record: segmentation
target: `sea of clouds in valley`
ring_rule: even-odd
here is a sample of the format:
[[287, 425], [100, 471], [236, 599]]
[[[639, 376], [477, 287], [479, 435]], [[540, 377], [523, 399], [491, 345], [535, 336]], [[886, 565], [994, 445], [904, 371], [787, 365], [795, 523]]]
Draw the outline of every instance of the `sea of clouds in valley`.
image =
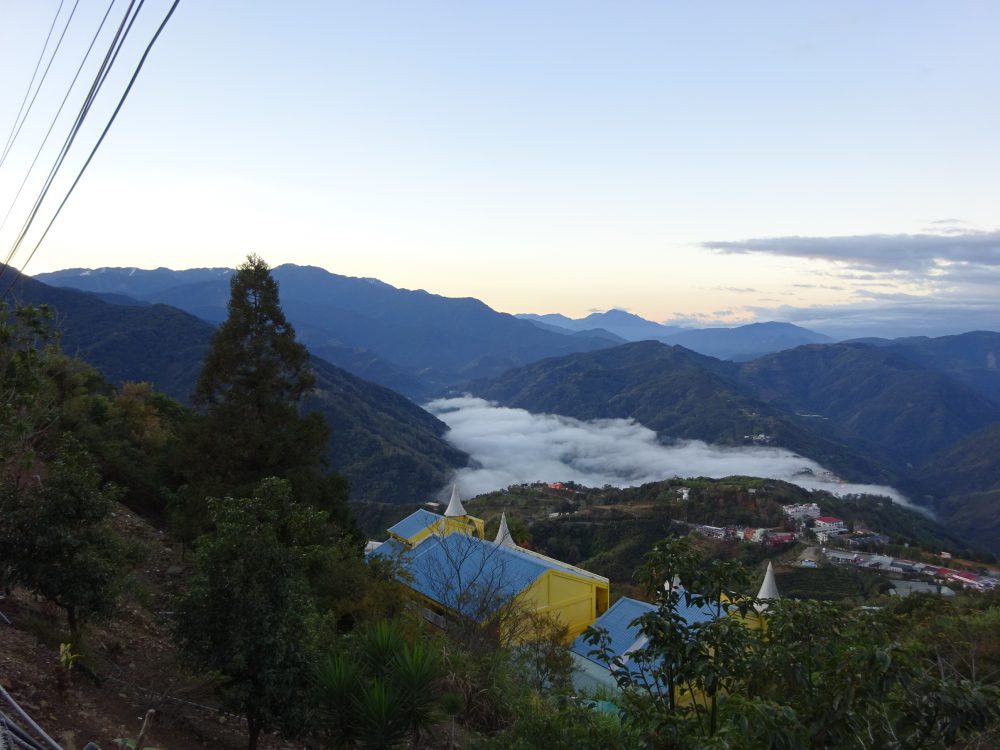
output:
[[906, 498], [891, 487], [840, 482], [818, 463], [778, 447], [725, 447], [697, 441], [681, 441], [668, 446], [658, 442], [656, 433], [631, 419], [580, 420], [551, 414], [534, 414], [522, 409], [501, 407], [479, 398], [466, 397], [433, 400], [425, 407], [451, 428], [445, 438], [471, 456], [470, 466], [459, 471], [456, 480], [462, 494], [468, 497], [522, 483], [538, 481], [574, 481], [586, 486], [635, 486], [676, 476], [691, 477], [759, 476], [784, 480], [808, 489], [822, 489], [838, 494], [866, 493], [884, 495], [906, 504]]

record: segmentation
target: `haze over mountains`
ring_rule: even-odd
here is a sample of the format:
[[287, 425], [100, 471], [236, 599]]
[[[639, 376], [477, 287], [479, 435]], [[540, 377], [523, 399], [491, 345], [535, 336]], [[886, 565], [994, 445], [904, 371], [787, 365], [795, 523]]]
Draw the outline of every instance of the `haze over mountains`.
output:
[[763, 322], [727, 328], [721, 327], [694, 329], [656, 323], [622, 310], [613, 309], [602, 313], [593, 313], [581, 319], [573, 319], [557, 314], [538, 315], [522, 314], [518, 316], [550, 329], [561, 329], [567, 331], [606, 331], [626, 341], [655, 340], [670, 344], [677, 344], [696, 352], [721, 359], [746, 360], [772, 352], [791, 348], [805, 344], [833, 342], [830, 337], [789, 323]]
[[[938, 338], [876, 339], [832, 343], [824, 335], [785, 323], [760, 323], [729, 329], [685, 329], [658, 324], [617, 309], [576, 320], [554, 315], [517, 317], [496, 312], [478, 300], [452, 298], [396, 288], [374, 279], [344, 277], [316, 268], [287, 265], [274, 269], [285, 311], [314, 356], [321, 383], [319, 406], [342, 439], [335, 466], [350, 466], [365, 497], [393, 499], [414, 492], [428, 494], [465, 456], [443, 440], [444, 425], [414, 404], [365, 380], [375, 381], [421, 402], [442, 394], [470, 393], [505, 406], [581, 419], [634, 419], [665, 441], [698, 440], [718, 446], [769, 446], [799, 453], [852, 482], [896, 486], [973, 541], [997, 549], [996, 507], [1000, 500], [1000, 334], [982, 331]], [[189, 391], [213, 324], [225, 318], [231, 270], [72, 269], [38, 276], [47, 283], [86, 289], [91, 295], [25, 281], [25, 301], [53, 303], [67, 319], [66, 346], [100, 368], [112, 381], [141, 378], [182, 399]]]
[[[304, 343], [315, 354], [363, 378], [378, 382], [417, 400], [424, 400], [448, 386], [478, 378], [495, 376], [508, 369], [549, 357], [604, 348], [631, 341], [654, 339], [675, 343], [717, 358], [746, 359], [802, 344], [829, 341], [827, 337], [787, 323], [760, 323], [734, 328], [687, 329], [659, 324], [620, 310], [596, 313], [577, 321], [561, 316], [513, 316], [495, 311], [472, 298], [447, 298], [420, 290], [397, 289], [376, 279], [341, 276], [320, 268], [285, 264], [272, 270], [280, 286], [284, 310]], [[70, 269], [37, 275], [37, 279], [47, 284], [98, 293], [108, 300], [169, 304], [215, 324], [225, 319], [231, 269], [147, 270], [132, 268]]]

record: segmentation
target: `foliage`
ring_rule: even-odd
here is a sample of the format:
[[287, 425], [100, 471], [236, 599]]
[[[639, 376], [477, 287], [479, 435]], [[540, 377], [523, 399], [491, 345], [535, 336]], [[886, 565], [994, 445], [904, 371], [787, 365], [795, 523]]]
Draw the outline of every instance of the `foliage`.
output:
[[7, 568], [10, 582], [22, 585], [66, 611], [73, 645], [79, 642], [81, 624], [91, 618], [109, 614], [114, 610], [129, 562], [128, 548], [110, 527], [110, 517], [116, 491], [104, 484], [86, 453], [72, 437], [66, 435], [56, 445], [52, 454], [32, 465], [39, 472], [20, 482], [5, 481], [0, 486], [0, 553]]
[[48, 363], [56, 350], [51, 326], [52, 312], [46, 308], [17, 307], [10, 312], [0, 299], [0, 454], [8, 469], [12, 469], [11, 463], [31, 463], [34, 444], [57, 418], [57, 411], [54, 385], [47, 373]]
[[[303, 410], [321, 412], [335, 437], [325, 445], [325, 455], [333, 467], [352, 479], [352, 494], [357, 499], [409, 502], [415, 497], [426, 498], [443, 484], [454, 467], [463, 465], [467, 457], [444, 440], [445, 424], [396, 392], [366, 381], [315, 357], [309, 363], [316, 376], [316, 388], [305, 399]], [[24, 299], [34, 305], [44, 304], [57, 311], [63, 347], [95, 367], [114, 387], [127, 382], [149, 382], [157, 390], [188, 405], [215, 329], [210, 322], [164, 304], [114, 304], [93, 295], [70, 289], [47, 286], [29, 277], [20, 277], [17, 288]], [[187, 467], [197, 451], [176, 462], [179, 468]], [[220, 316], [211, 320], [225, 319], [225, 308], [220, 306]], [[222, 487], [219, 492], [234, 492], [236, 487]], [[138, 271], [130, 280], [135, 281], [144, 272]], [[74, 280], [74, 286], [82, 285], [82, 280]], [[217, 491], [208, 487], [205, 495]]]
[[194, 668], [219, 674], [219, 690], [226, 705], [247, 717], [252, 750], [261, 731], [275, 726], [293, 734], [304, 726], [304, 700], [308, 690], [308, 672], [311, 658], [309, 624], [315, 608], [308, 581], [309, 557], [322, 551], [327, 535], [326, 516], [292, 501], [288, 483], [276, 478], [262, 481], [250, 498], [209, 499], [208, 507], [214, 531], [199, 541], [195, 558], [196, 571], [178, 608], [176, 636], [179, 649]]
[[184, 465], [190, 485], [179, 496], [174, 518], [184, 520], [178, 531], [188, 539], [196, 530], [204, 530], [205, 518], [204, 497], [209, 494], [243, 493], [264, 477], [277, 476], [290, 480], [296, 496], [327, 512], [333, 522], [343, 527], [351, 524], [346, 504], [347, 484], [341, 477], [322, 471], [329, 430], [318, 412], [301, 413], [301, 403], [315, 383], [306, 349], [298, 341], [280, 306], [277, 286], [265, 261], [252, 254], [232, 277], [228, 317], [215, 334], [194, 393], [194, 403], [204, 411], [202, 417], [193, 421], [184, 438]]
[[645, 747], [637, 733], [628, 724], [624, 725], [618, 716], [601, 712], [588, 703], [537, 695], [524, 696], [518, 708], [516, 720], [505, 730], [473, 745], [482, 750], [533, 750], [540, 747], [549, 750], [630, 750]]
[[[789, 600], [771, 601], [764, 615], [756, 615], [754, 599], [745, 594], [746, 579], [733, 563], [702, 562], [685, 539], [660, 543], [650, 554], [640, 574], [658, 609], [637, 619], [648, 641], [625, 659], [610, 652], [607, 636], [598, 630], [588, 631], [597, 656], [614, 668], [627, 720], [652, 743], [674, 747], [769, 748], [944, 748], [995, 731], [1000, 715], [998, 689], [969, 674], [972, 655], [985, 654], [984, 665], [996, 658], [990, 645], [1000, 624], [993, 604], [985, 604], [976, 617], [931, 619], [929, 609], [910, 644], [900, 641], [904, 626], [911, 633], [921, 617], [902, 618], [896, 608], [887, 615], [864, 610], [848, 610], [831, 603]], [[955, 646], [963, 658], [944, 654], [936, 644], [947, 635], [956, 636], [958, 628], [967, 636]], [[711, 615], [706, 622], [689, 622], [686, 614], [692, 606]], [[678, 580], [684, 580], [685, 588], [662, 583]], [[916, 604], [898, 604], [912, 614]]]
[[292, 468], [320, 466], [327, 433], [321, 417], [315, 414], [304, 417], [299, 414], [299, 405], [314, 383], [305, 347], [296, 341], [294, 329], [287, 322], [279, 304], [278, 289], [265, 262], [252, 254], [232, 278], [228, 317], [215, 333], [194, 393], [194, 405], [204, 410], [205, 419], [196, 426], [192, 459], [196, 461], [195, 480], [217, 490], [242, 488], [267, 476], [282, 476]]
[[382, 620], [363, 633], [350, 650], [329, 654], [317, 663], [313, 671], [314, 690], [323, 712], [325, 730], [334, 747], [388, 748], [411, 738], [415, 743], [432, 726], [440, 722], [444, 717], [438, 705], [440, 687], [444, 674], [440, 653], [431, 645], [415, 640], [408, 641], [393, 623]]

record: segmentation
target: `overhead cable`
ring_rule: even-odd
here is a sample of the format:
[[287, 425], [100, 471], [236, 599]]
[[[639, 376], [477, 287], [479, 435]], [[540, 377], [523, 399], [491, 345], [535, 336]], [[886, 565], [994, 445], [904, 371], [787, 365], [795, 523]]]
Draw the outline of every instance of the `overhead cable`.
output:
[[69, 132], [30, 211], [0, 268], [0, 280], [14, 258], [36, 217], [46, 196], [74, 141], [106, 77], [107, 69], [117, 57], [117, 51], [132, 27], [130, 21], [134, 22], [133, 7], [137, 15], [145, 0], [139, 0], [137, 7], [136, 0], [131, 0], [99, 68], [92, 82], [89, 90]]
[[53, 130], [93, 48], [108, 18], [113, 7], [117, 0], [111, 0], [105, 13], [70, 84], [50, 125], [17, 191], [3, 218], [0, 222], [0, 232], [2, 232], [13, 209], [21, 195], [24, 188]]
[[24, 124], [27, 120], [37, 97], [43, 86], [53, 63], [59, 51], [60, 47], [79, 4], [79, 0], [75, 0], [73, 7], [68, 17], [43, 73], [20, 122], [5, 148], [4, 152], [0, 156], [0, 169], [13, 147]]
[[54, 16], [47, 35], [25, 94], [3, 150], [5, 154], [13, 136], [14, 132], [20, 119], [32, 90], [38, 72], [57, 20], [63, 6], [65, 0], [61, 0]]
[[[57, 209], [48, 224], [19, 270], [18, 277], [22, 274], [43, 241], [100, 147], [126, 100], [152, 48], [179, 4], [180, 0], [173, 0], [172, 4], [145, 49], [118, 103], [100, 136]], [[2, 296], [6, 296], [17, 277], [15, 277], [10, 283]]]

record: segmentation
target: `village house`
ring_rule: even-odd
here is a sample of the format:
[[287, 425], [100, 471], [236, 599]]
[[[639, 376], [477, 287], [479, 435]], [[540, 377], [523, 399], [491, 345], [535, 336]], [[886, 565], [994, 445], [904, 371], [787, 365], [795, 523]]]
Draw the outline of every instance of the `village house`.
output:
[[[631, 656], [645, 647], [649, 639], [636, 621], [638, 617], [657, 611], [653, 604], [622, 596], [610, 609], [594, 622], [593, 627], [608, 631], [608, 656], [622, 660], [620, 668], [633, 669], [638, 665]], [[571, 644], [570, 651], [576, 669], [573, 676], [573, 686], [578, 690], [592, 692], [599, 688], [617, 694], [619, 690], [614, 674], [616, 667], [600, 660], [584, 636], [580, 636]], [[751, 627], [759, 627], [770, 602], [780, 599], [772, 566], [769, 561], [757, 598], [756, 613], [749, 613]], [[706, 622], [715, 617], [715, 609], [711, 607], [700, 608], [686, 604], [682, 595], [676, 613], [688, 625]]]
[[425, 619], [444, 626], [451, 617], [504, 628], [495, 621], [513, 605], [517, 610], [550, 617], [566, 628], [569, 638], [574, 638], [609, 608], [609, 583], [607, 578], [518, 546], [513, 542], [504, 516], [494, 541], [484, 539], [485, 522], [467, 513], [455, 488], [443, 517], [421, 508], [389, 529], [389, 539], [368, 552], [369, 557], [383, 557], [397, 561], [405, 573], [403, 580], [425, 609]]
[[821, 511], [819, 507], [816, 503], [809, 503], [807, 504], [786, 505], [782, 507], [783, 512], [792, 520], [798, 523], [802, 523], [811, 518], [815, 519], [821, 516]]

